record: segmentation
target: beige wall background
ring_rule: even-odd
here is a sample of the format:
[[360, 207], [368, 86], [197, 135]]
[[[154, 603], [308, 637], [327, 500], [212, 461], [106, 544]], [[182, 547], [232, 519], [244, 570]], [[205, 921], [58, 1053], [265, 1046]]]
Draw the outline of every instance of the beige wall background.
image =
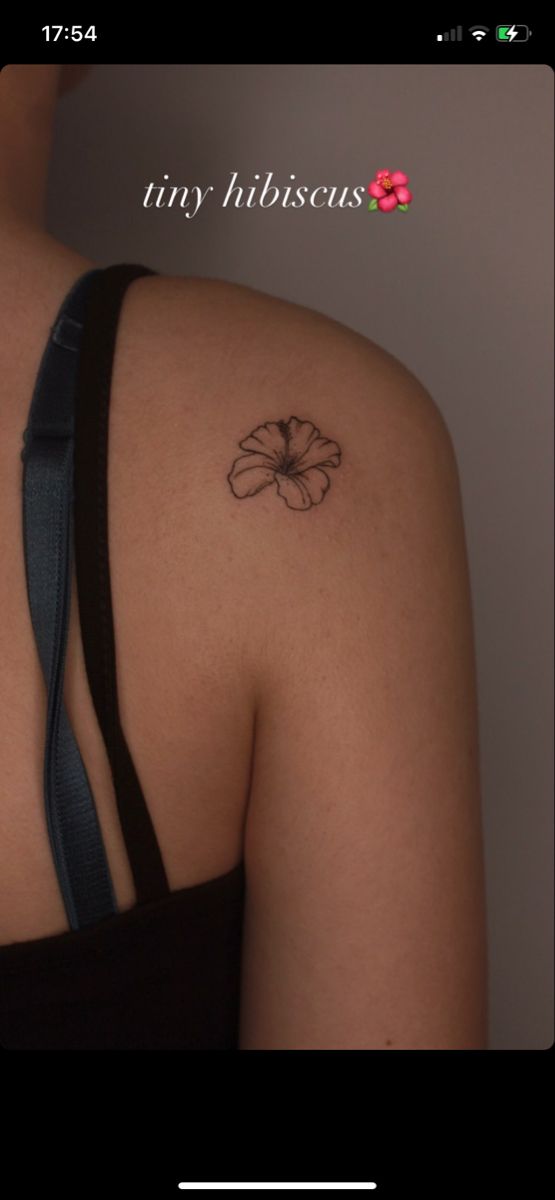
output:
[[[553, 73], [547, 66], [259, 65], [98, 65], [75, 92], [64, 97], [58, 109], [48, 194], [48, 226], [53, 234], [102, 265], [118, 261], [141, 262], [163, 273], [226, 278], [320, 310], [378, 342], [406, 363], [432, 393], [449, 426], [459, 461], [471, 573], [477, 650], [490, 958], [490, 1049], [544, 1049], [553, 1043], [553, 620]], [[366, 186], [380, 167], [406, 171], [415, 200], [406, 214], [368, 214], [366, 202], [359, 209], [224, 209], [220, 205], [234, 170], [245, 187], [272, 170], [274, 184], [320, 186]], [[174, 185], [216, 187], [195, 218], [187, 219], [182, 210], [142, 207], [146, 184], [166, 174]]]

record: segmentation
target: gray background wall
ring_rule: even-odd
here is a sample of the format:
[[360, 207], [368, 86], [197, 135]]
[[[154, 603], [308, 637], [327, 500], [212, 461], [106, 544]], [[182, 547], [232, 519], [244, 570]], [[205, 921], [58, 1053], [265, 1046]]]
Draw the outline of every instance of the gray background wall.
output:
[[[460, 468], [471, 575], [477, 650], [490, 959], [490, 1049], [543, 1049], [553, 1042], [552, 622], [553, 546], [553, 279], [552, 274], [553, 74], [547, 66], [257, 65], [101, 65], [59, 103], [49, 185], [48, 229], [102, 266], [115, 261], [140, 261], [166, 274], [223, 277], [320, 310], [372, 338], [405, 362], [430, 391], [449, 425]], [[224, 209], [220, 203], [234, 170], [245, 187], [272, 170], [277, 186], [295, 185], [366, 186], [380, 167], [406, 171], [415, 200], [406, 214], [368, 214], [366, 203], [359, 209]], [[216, 188], [193, 220], [181, 210], [142, 207], [145, 186], [166, 174], [171, 184]]]

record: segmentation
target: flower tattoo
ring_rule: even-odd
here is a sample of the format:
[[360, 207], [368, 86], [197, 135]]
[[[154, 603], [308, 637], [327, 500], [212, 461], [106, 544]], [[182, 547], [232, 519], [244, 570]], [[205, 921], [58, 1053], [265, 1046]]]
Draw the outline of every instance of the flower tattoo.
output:
[[287, 421], [269, 421], [255, 428], [248, 437], [238, 443], [245, 453], [235, 460], [227, 477], [233, 494], [240, 499], [253, 496], [271, 484], [276, 484], [278, 493], [293, 510], [305, 510], [321, 502], [329, 488], [330, 480], [323, 468], [338, 467], [341, 457], [341, 451], [337, 443], [321, 436], [319, 430], [309, 421], [292, 417]]

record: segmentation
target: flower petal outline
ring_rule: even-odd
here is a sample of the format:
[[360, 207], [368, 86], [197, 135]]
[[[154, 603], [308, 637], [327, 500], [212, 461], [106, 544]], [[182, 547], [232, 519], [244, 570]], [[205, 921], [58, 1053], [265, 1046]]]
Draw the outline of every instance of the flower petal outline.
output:
[[275, 466], [269, 465], [265, 455], [261, 454], [248, 453], [237, 458], [233, 464], [232, 468], [227, 477], [234, 495], [238, 498], [243, 498], [257, 493], [270, 484], [274, 482], [275, 474]]
[[276, 473], [276, 480], [278, 492], [285, 500], [289, 508], [304, 510], [320, 503], [330, 486], [330, 482], [326, 472], [316, 466], [302, 473], [287, 475]]
[[256, 427], [248, 437], [239, 442], [241, 448], [248, 451], [265, 453], [275, 466], [279, 466], [285, 455], [287, 447], [285, 435], [277, 422], [267, 422]]

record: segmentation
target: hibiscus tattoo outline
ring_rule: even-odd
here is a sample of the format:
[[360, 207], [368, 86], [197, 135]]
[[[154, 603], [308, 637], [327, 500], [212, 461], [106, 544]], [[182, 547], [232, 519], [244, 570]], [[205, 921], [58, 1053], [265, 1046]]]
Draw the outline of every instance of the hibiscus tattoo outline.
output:
[[234, 496], [240, 499], [251, 497], [275, 482], [279, 495], [292, 510], [306, 510], [320, 503], [329, 489], [330, 481], [325, 468], [336, 468], [341, 462], [341, 449], [337, 443], [321, 435], [319, 429], [310, 421], [291, 416], [288, 421], [268, 421], [258, 426], [244, 439], [237, 444], [246, 452], [236, 458], [227, 477]]

